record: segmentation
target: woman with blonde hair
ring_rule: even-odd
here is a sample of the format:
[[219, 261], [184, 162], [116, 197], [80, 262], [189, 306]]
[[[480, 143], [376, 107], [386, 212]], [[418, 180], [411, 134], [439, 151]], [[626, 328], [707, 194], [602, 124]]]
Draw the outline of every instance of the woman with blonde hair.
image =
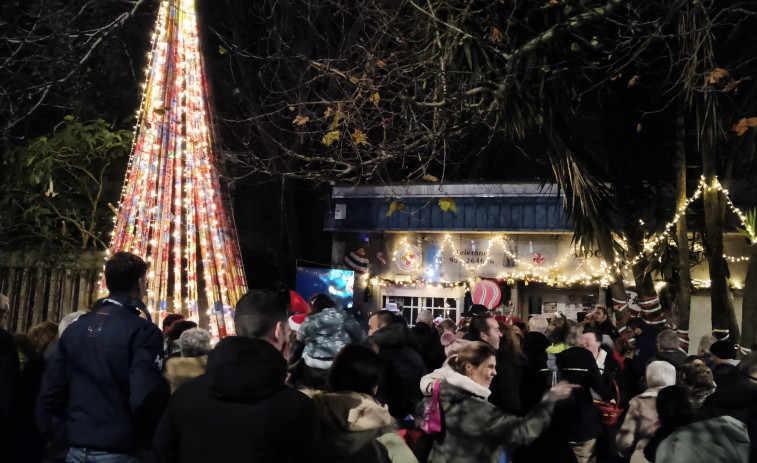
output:
[[489, 387], [496, 373], [496, 350], [484, 342], [471, 342], [460, 349], [457, 354], [447, 359], [450, 370], [439, 384], [441, 405], [444, 412], [445, 434], [443, 439], [438, 439], [434, 442], [428, 461], [435, 463], [472, 463], [497, 461], [500, 446], [512, 444], [526, 445], [536, 439], [549, 424], [556, 401], [569, 397], [574, 386], [562, 382], [557, 384], [545, 394], [544, 399], [523, 418], [505, 413], [487, 400], [490, 394]]

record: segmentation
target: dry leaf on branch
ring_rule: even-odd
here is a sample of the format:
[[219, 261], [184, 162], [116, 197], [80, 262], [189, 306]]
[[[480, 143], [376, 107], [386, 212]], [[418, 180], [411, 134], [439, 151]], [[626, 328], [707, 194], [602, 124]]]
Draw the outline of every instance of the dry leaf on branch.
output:
[[432, 182], [438, 182], [439, 180], [437, 177], [430, 174], [424, 174], [422, 178], [427, 181]]
[[322, 139], [322, 143], [327, 146], [331, 146], [333, 143], [338, 141], [340, 137], [341, 133], [339, 130], [334, 130], [327, 133], [326, 134]]
[[489, 40], [494, 43], [497, 44], [501, 43], [503, 39], [503, 36], [501, 32], [498, 28], [493, 28], [489, 36]]
[[335, 111], [333, 119], [329, 127], [331, 129], [335, 129], [339, 124], [341, 120], [344, 116], [344, 112], [341, 110], [341, 106]]
[[307, 116], [304, 117], [299, 115], [295, 117], [293, 121], [293, 124], [302, 126], [303, 125], [309, 121], [309, 117]]
[[638, 75], [634, 75], [628, 82], [627, 86], [630, 87], [631, 87], [637, 84], [639, 79], [639, 77]]
[[361, 144], [366, 146], [367, 142], [367, 138], [365, 134], [361, 131], [359, 129], [355, 129], [351, 136], [353, 140], [353, 142], [356, 146]]
[[757, 127], [757, 117], [753, 117], [749, 118], [743, 118], [738, 121], [738, 123], [733, 126], [732, 130], [736, 132], [738, 136], [742, 135], [751, 127]]
[[377, 108], [380, 101], [380, 96], [378, 92], [375, 92], [370, 98], [370, 100]]
[[748, 78], [744, 78], [729, 82], [723, 89], [723, 92], [729, 92], [735, 89], [739, 84], [745, 80], [748, 80]]
[[721, 78], [725, 77], [729, 74], [728, 73], [727, 71], [721, 68], [715, 68], [710, 72], [708, 76], [708, 80], [710, 84], [714, 84], [718, 82]]

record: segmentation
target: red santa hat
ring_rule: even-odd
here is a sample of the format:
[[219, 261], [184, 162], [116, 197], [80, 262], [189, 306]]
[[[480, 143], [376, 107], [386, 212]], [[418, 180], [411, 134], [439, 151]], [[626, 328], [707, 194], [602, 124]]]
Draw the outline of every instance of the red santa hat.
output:
[[303, 323], [307, 316], [307, 314], [297, 314], [290, 317], [288, 323], [289, 321], [289, 325], [292, 330], [298, 332], [302, 323]]
[[301, 313], [304, 314], [309, 314], [311, 311], [310, 307], [307, 301], [300, 295], [297, 292], [290, 290], [290, 313], [295, 314]]

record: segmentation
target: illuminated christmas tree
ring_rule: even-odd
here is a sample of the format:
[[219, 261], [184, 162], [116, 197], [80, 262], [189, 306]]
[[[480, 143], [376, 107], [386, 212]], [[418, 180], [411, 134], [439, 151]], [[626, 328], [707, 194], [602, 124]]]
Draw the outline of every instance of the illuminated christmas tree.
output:
[[194, 0], [169, 0], [161, 3], [136, 129], [134, 142], [108, 255], [126, 250], [142, 257], [149, 263], [147, 306], [152, 314], [158, 309], [162, 320], [168, 311], [188, 313], [191, 319], [199, 322], [199, 309], [208, 305], [212, 333], [220, 338], [234, 333], [231, 309], [247, 289], [236, 235], [231, 214], [225, 204], [218, 173], [221, 161], [214, 147], [206, 78], [202, 67]]

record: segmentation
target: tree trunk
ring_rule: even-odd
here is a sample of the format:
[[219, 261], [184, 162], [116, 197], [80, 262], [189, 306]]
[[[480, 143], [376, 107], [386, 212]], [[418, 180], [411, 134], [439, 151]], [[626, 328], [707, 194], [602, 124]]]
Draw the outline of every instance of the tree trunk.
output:
[[[662, 326], [666, 321], [665, 315], [662, 309], [659, 298], [657, 294], [651, 272], [648, 272], [649, 264], [648, 257], [644, 256], [636, 264], [632, 266], [632, 270], [639, 302], [638, 303], [642, 311], [636, 315], [640, 316], [648, 323], [655, 325]], [[629, 245], [632, 255], [640, 255], [643, 251], [643, 231], [640, 226], [637, 226], [628, 234], [630, 238]], [[633, 312], [629, 315], [635, 315]]]
[[719, 189], [716, 185], [716, 179], [713, 143], [709, 140], [702, 145], [702, 155], [705, 184], [703, 195], [704, 199], [705, 225], [704, 241], [710, 276], [711, 312], [713, 333], [722, 340], [726, 337], [732, 342], [738, 343], [740, 338], [738, 325], [728, 287], [729, 270], [724, 255], [723, 233], [724, 223], [722, 211], [724, 207], [724, 200]]
[[754, 345], [757, 340], [757, 243], [753, 243], [751, 247], [750, 257], [745, 280], [742, 307], [742, 326], [743, 332], [741, 341], [742, 345], [754, 350]]
[[[679, 341], [679, 346], [688, 353], [689, 347], [689, 326], [690, 320], [691, 286], [690, 263], [688, 244], [687, 215], [684, 209], [680, 214], [676, 226], [676, 239], [678, 250], [678, 285], [676, 298], [677, 304], [677, 321]], [[677, 116], [676, 163], [676, 189], [677, 199], [676, 210], [680, 211], [687, 199], [686, 161], [684, 109], [680, 108]]]
[[[622, 273], [613, 273], [614, 279], [610, 286], [613, 301], [611, 319], [619, 329], [624, 326], [628, 318], [627, 299], [623, 277]], [[592, 219], [592, 222], [596, 231], [597, 244], [607, 265], [610, 269], [614, 269], [616, 265], [615, 258], [615, 251], [613, 246], [611, 237], [600, 231], [604, 229], [597, 226], [596, 220]]]

